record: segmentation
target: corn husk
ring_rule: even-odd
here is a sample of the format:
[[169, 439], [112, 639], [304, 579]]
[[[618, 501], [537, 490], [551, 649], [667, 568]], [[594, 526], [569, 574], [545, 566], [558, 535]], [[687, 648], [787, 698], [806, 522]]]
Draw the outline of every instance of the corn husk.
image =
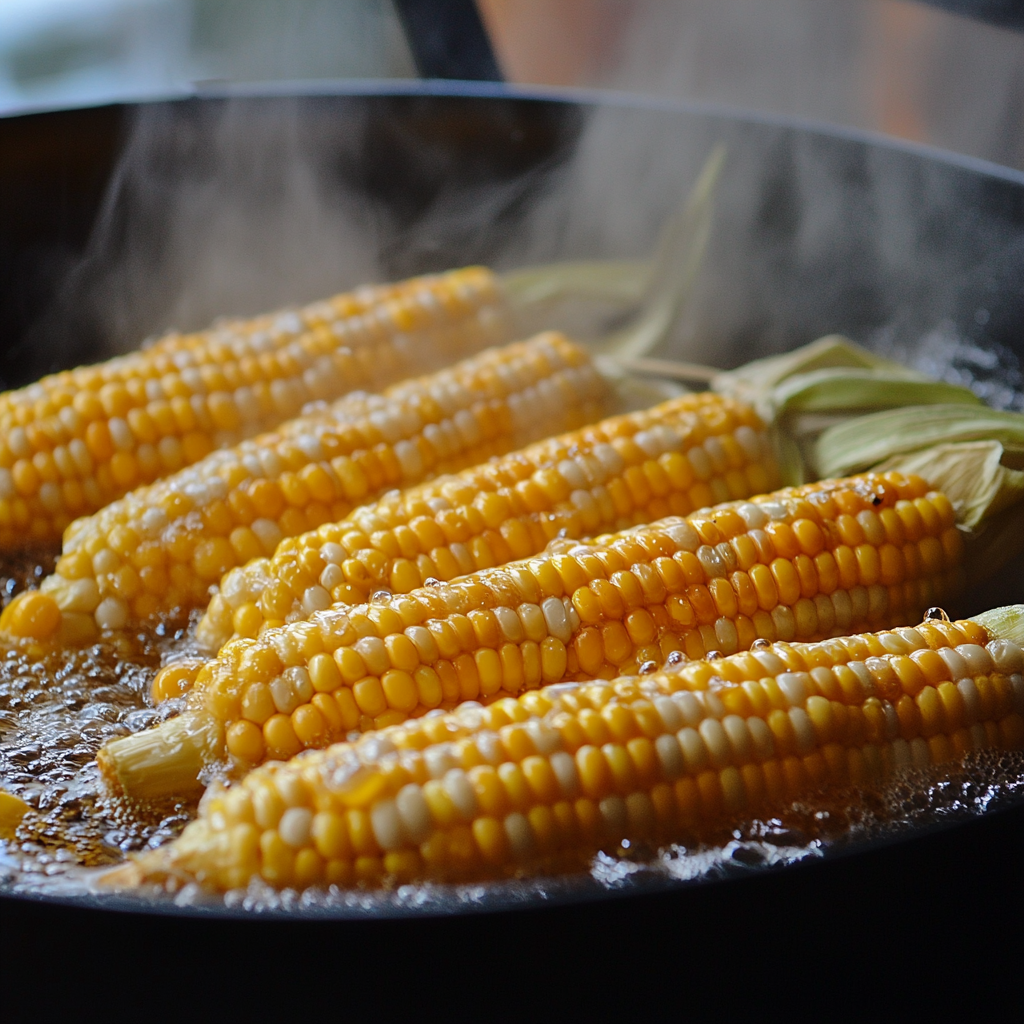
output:
[[628, 359], [645, 355], [663, 339], [679, 317], [697, 277], [710, 236], [715, 194], [725, 159], [725, 146], [716, 144], [691, 190], [666, 224], [653, 257], [649, 260], [609, 262], [588, 261], [556, 263], [508, 272], [502, 275], [503, 288], [522, 319], [546, 312], [557, 302], [573, 299], [634, 308], [632, 317], [619, 329], [604, 331], [590, 341], [596, 351]]
[[993, 636], [1011, 641], [1020, 646], [1024, 645], [1024, 605], [1016, 604], [993, 609], [972, 616], [973, 620], [987, 629]]
[[524, 306], [536, 306], [555, 302], [568, 297], [599, 301], [613, 305], [632, 306], [641, 302], [649, 286], [653, 263], [652, 259], [627, 261], [585, 261], [561, 262], [529, 267], [505, 273], [502, 277], [503, 287], [516, 304]]
[[712, 381], [712, 389], [752, 405], [766, 422], [774, 422], [780, 411], [780, 401], [784, 405], [790, 389], [800, 389], [791, 382], [802, 375], [825, 371], [869, 371], [883, 375], [893, 380], [927, 382], [928, 378], [895, 362], [876, 355], [841, 335], [829, 335], [793, 351], [752, 361], [734, 370], [720, 373]]
[[974, 407], [954, 404], [937, 404], [901, 408], [859, 417], [854, 421], [837, 424], [823, 431], [816, 441], [810, 461], [812, 469], [822, 478], [850, 475], [876, 466], [898, 455], [906, 455], [939, 445], [978, 441], [997, 441], [1003, 447], [1002, 464], [1019, 469], [1024, 462], [1024, 414], [994, 410], [982, 405]]
[[832, 335], [789, 353], [754, 361], [734, 371], [717, 375], [712, 381], [713, 389], [752, 404], [770, 428], [783, 482], [793, 486], [821, 476], [815, 457], [816, 440], [828, 429], [880, 410], [935, 404], [980, 407], [980, 400], [967, 388], [936, 381], [867, 350], [840, 335]]
[[875, 467], [878, 471], [894, 470], [906, 474], [919, 474], [933, 487], [944, 492], [956, 509], [958, 525], [972, 531], [1024, 500], [1024, 472], [1006, 467], [1002, 462], [1005, 450], [998, 440], [943, 444], [926, 450], [894, 456]]
[[868, 416], [826, 430], [817, 441], [813, 462], [822, 477], [846, 476], [867, 469], [917, 474], [948, 496], [956, 511], [958, 527], [968, 536], [969, 554], [966, 565], [970, 584], [987, 579], [1024, 547], [1024, 415], [959, 405], [936, 405], [888, 411]]

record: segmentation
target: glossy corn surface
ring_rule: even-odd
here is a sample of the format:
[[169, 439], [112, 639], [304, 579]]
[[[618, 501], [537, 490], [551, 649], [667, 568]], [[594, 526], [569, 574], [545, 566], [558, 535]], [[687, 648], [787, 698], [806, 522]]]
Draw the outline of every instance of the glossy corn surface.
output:
[[[584, 350], [559, 334], [545, 334], [529, 341], [491, 350], [429, 376], [403, 382], [375, 395], [355, 392], [316, 414], [290, 421], [278, 430], [218, 453], [147, 487], [137, 489], [68, 529], [62, 558], [40, 589], [61, 609], [59, 628], [72, 639], [206, 605], [211, 587], [231, 568], [273, 553], [282, 539], [345, 517], [353, 507], [393, 489], [488, 459], [543, 437], [596, 420], [605, 412], [610, 390]], [[3, 622], [15, 631], [25, 619], [14, 605]]]
[[[554, 682], [648, 672], [714, 652], [735, 653], [762, 641], [812, 640], [864, 629], [913, 622], [958, 585], [963, 551], [950, 503], [918, 478], [868, 474], [784, 491], [675, 518], [502, 567], [377, 603], [317, 612], [308, 620], [268, 630], [256, 640], [235, 640], [197, 674], [190, 713], [217, 724], [208, 755], [216, 760], [226, 752], [243, 765], [291, 757], [306, 748], [320, 747], [355, 730], [377, 729], [467, 700], [489, 701]], [[146, 732], [109, 744], [100, 760], [109, 778], [128, 791], [152, 780], [121, 767], [122, 756], [148, 743]], [[188, 718], [150, 731], [187, 729]], [[161, 759], [173, 763], [175, 739]]]
[[254, 562], [227, 575], [196, 633], [201, 644], [213, 653], [233, 636], [256, 637], [263, 628], [308, 617], [312, 612], [338, 602], [353, 604], [368, 600], [375, 592], [408, 593], [432, 579], [443, 581], [540, 552], [554, 537], [580, 537], [691, 511], [696, 508], [770, 490], [778, 478], [763, 426], [748, 406], [707, 393], [675, 399], [645, 411], [617, 417], [401, 493], [356, 510], [349, 518], [284, 542], [272, 558]]
[[721, 659], [690, 663], [677, 672], [555, 687], [410, 722], [282, 764], [260, 767], [228, 789], [214, 787], [203, 797], [199, 816], [174, 843], [138, 859], [131, 879], [193, 881], [221, 891], [246, 886], [254, 877], [279, 888], [500, 876], [576, 854], [579, 867], [598, 848], [616, 849], [623, 840], [655, 842], [700, 836], [701, 830], [767, 813], [830, 787], [871, 785], [905, 766], [944, 762], [975, 749], [1024, 747], [1024, 657], [1019, 646], [968, 622], [930, 621], [916, 627], [808, 644], [777, 643]]
[[469, 268], [434, 277], [417, 278], [396, 286], [363, 289], [305, 309], [243, 323], [231, 323], [200, 333], [168, 337], [147, 349], [99, 364], [48, 376], [34, 385], [0, 395], [0, 550], [58, 541], [71, 520], [94, 512], [131, 490], [196, 462], [213, 451], [265, 431], [297, 415], [308, 401], [335, 398], [358, 387], [375, 389], [506, 340], [508, 324], [497, 280], [485, 269]]

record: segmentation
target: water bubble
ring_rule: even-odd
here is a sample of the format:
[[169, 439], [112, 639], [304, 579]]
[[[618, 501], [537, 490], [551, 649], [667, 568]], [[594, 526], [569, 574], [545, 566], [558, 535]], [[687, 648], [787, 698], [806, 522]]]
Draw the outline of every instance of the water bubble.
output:
[[924, 619], [927, 621], [940, 621], [949, 622], [950, 620], [948, 615], [945, 610], [939, 607], [931, 607], [925, 612]]
[[718, 650], [711, 650], [706, 652], [704, 660], [709, 661], [718, 660], [724, 657], [723, 653]]
[[370, 597], [370, 603], [376, 605], [381, 605], [386, 604], [392, 600], [393, 595], [388, 589], [382, 589], [373, 592]]
[[683, 663], [686, 659], [685, 655], [680, 651], [671, 651], [668, 655], [666, 661], [668, 665], [677, 665]]
[[771, 645], [767, 639], [761, 638], [757, 638], [751, 646], [751, 650], [763, 650], [769, 648]]

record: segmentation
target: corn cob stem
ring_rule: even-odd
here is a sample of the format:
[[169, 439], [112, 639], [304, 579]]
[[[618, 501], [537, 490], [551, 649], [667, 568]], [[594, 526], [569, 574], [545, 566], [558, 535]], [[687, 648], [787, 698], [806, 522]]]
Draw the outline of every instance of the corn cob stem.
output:
[[345, 516], [352, 508], [397, 487], [477, 463], [549, 434], [593, 421], [604, 409], [609, 390], [584, 349], [550, 332], [526, 342], [486, 352], [433, 375], [395, 385], [381, 395], [351, 394], [316, 414], [291, 421], [276, 432], [247, 441], [114, 502], [89, 519], [79, 519], [67, 532], [63, 556], [41, 590], [57, 607], [45, 614], [42, 595], [22, 596], [6, 609], [0, 624], [16, 635], [59, 635], [64, 642], [92, 638], [97, 629], [115, 628], [206, 605], [210, 587], [235, 565], [273, 553], [281, 539]]
[[417, 278], [400, 285], [360, 290], [295, 312], [217, 327], [206, 332], [166, 338], [145, 350], [92, 366], [56, 374], [28, 387], [0, 395], [0, 550], [57, 541], [73, 518], [94, 512], [131, 489], [200, 460], [212, 451], [267, 430], [292, 417], [311, 399], [333, 399], [357, 387], [377, 388], [508, 339], [508, 312], [495, 277], [483, 268], [470, 268], [435, 277]]
[[[285, 759], [305, 748], [323, 746], [355, 729], [367, 731], [466, 700], [486, 700], [561, 681], [650, 671], [713, 651], [737, 652], [760, 640], [809, 640], [858, 629], [911, 622], [958, 587], [963, 547], [949, 501], [919, 480], [888, 473], [810, 485], [659, 522], [581, 545], [563, 542], [550, 553], [379, 602], [315, 613], [309, 620], [271, 629], [255, 640], [235, 640], [199, 672], [190, 699], [192, 711], [215, 715], [224, 725], [225, 747], [215, 754], [249, 766], [268, 758]], [[132, 755], [145, 733], [110, 742], [100, 753], [104, 775], [127, 794], [154, 789], [145, 761]], [[193, 765], [181, 760], [179, 780], [184, 788], [194, 783]], [[161, 764], [161, 785], [174, 779], [174, 768]]]
[[197, 881], [216, 891], [242, 887], [256, 877], [278, 888], [498, 876], [575, 854], [578, 864], [600, 847], [615, 849], [623, 840], [669, 841], [773, 811], [831, 786], [870, 786], [903, 767], [946, 762], [974, 749], [1024, 747], [1024, 605], [956, 623], [932, 619], [916, 627], [807, 644], [778, 643], [721, 659], [694, 662], [673, 673], [552, 687], [495, 703], [397, 725], [365, 738], [256, 770], [231, 788], [211, 787], [202, 800], [198, 818], [174, 841], [110, 875], [109, 885]]
[[374, 592], [407, 593], [432, 579], [444, 580], [536, 553], [557, 536], [581, 537], [769, 490], [775, 483], [774, 465], [766, 447], [763, 427], [747, 407], [707, 393], [671, 400], [650, 410], [615, 418], [386, 498], [359, 509], [344, 520], [283, 542], [272, 558], [256, 560], [226, 575], [196, 633], [206, 650], [216, 651], [234, 635], [255, 636], [268, 626], [301, 619], [334, 602], [357, 603], [368, 600]]

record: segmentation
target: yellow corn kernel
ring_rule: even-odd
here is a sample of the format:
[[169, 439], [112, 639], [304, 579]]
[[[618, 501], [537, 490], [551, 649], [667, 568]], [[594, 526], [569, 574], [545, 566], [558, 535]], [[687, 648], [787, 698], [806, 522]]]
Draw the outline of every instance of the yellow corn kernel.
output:
[[[203, 459], [222, 437], [253, 436], [295, 416], [306, 401], [336, 397], [355, 387], [377, 387], [504, 339], [507, 320], [494, 278], [477, 267], [428, 278], [420, 278], [331, 300], [338, 312], [327, 322], [312, 320], [312, 307], [282, 317], [273, 315], [221, 325], [208, 332], [168, 335], [149, 348], [107, 363], [55, 374], [26, 389], [0, 394], [0, 430], [15, 458], [0, 474], [8, 479], [0, 503], [0, 549], [17, 548], [30, 536], [36, 542], [55, 543], [72, 517], [96, 511], [133, 488]], [[436, 301], [422, 304], [413, 329], [404, 318], [391, 319], [398, 306], [389, 297], [399, 293], [435, 296]], [[330, 481], [314, 473], [309, 480], [312, 495], [326, 501]], [[17, 502], [26, 498], [38, 506], [27, 532]], [[446, 304], [441, 296], [457, 281], [467, 300], [457, 305]], [[71, 471], [86, 479], [82, 487], [60, 486], [60, 476]], [[372, 319], [380, 330], [351, 329]], [[154, 384], [165, 397], [151, 397]]]
[[[821, 787], [870, 784], [901, 762], [891, 743], [907, 743], [915, 764], [940, 763], [982, 746], [1022, 748], [1024, 731], [1019, 682], [992, 670], [995, 664], [1024, 666], [1021, 648], [972, 622], [946, 630], [928, 627], [805, 644], [777, 644], [753, 652], [684, 665], [677, 672], [559, 686], [499, 702], [470, 716], [462, 712], [404, 723], [354, 743], [343, 743], [285, 765], [256, 768], [225, 798], [206, 800], [182, 838], [139, 858], [136, 865], [143, 878], [192, 877], [217, 890], [242, 886], [257, 872], [274, 886], [381, 884], [387, 875], [403, 881], [506, 873], [554, 853], [588, 856], [603, 843], [691, 834], [799, 800]], [[970, 655], [976, 676], [922, 687], [914, 697], [903, 691], [896, 666], [918, 665], [922, 655], [944, 652], [957, 665], [955, 646], [968, 638], [979, 643]], [[870, 672], [896, 681], [891, 697], [875, 695], [845, 659], [869, 651]], [[496, 728], [504, 756], [490, 765]], [[415, 763], [442, 777], [416, 776]], [[808, 667], [813, 687], [799, 679]], [[976, 725], [966, 727], [969, 704]]]

